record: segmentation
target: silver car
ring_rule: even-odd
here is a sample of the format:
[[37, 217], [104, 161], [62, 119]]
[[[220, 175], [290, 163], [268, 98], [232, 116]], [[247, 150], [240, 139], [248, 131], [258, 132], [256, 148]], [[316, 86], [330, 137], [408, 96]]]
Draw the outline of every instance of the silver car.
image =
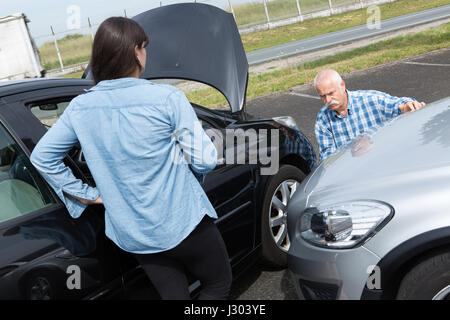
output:
[[450, 299], [450, 97], [431, 104], [411, 114], [403, 115], [385, 125], [373, 134], [359, 139], [340, 152], [323, 161], [298, 187], [288, 206], [288, 231], [291, 243], [288, 255], [288, 263], [300, 299]]

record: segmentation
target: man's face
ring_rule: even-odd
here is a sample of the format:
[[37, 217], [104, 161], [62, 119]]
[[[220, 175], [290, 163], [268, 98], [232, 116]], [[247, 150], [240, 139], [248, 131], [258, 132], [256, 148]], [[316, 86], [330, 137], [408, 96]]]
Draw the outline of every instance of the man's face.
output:
[[316, 85], [316, 89], [324, 105], [325, 105], [331, 110], [338, 112], [340, 111], [343, 112], [347, 109], [347, 101], [345, 89], [345, 84], [343, 80], [339, 85], [331, 80], [325, 80]]

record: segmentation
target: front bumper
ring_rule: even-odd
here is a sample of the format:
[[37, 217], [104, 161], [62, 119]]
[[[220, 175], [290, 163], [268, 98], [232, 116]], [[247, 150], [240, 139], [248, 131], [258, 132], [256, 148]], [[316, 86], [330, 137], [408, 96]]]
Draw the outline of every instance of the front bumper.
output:
[[363, 292], [366, 287], [370, 276], [369, 287], [373, 289], [373, 279], [372, 271], [380, 260], [378, 256], [362, 246], [353, 249], [341, 250], [331, 250], [312, 246], [301, 239], [296, 239], [291, 243], [291, 247], [288, 253], [288, 264], [291, 275], [294, 281], [297, 293], [300, 299], [329, 300], [357, 300], [361, 299]]

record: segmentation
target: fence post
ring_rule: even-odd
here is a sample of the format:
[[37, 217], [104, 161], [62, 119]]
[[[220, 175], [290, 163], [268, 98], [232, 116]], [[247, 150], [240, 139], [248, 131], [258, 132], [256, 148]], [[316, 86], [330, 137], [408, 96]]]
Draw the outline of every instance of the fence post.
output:
[[330, 15], [334, 14], [333, 13], [332, 3], [331, 0], [328, 0], [330, 11]]
[[264, 5], [265, 11], [267, 22], [269, 25], [269, 29], [270, 27], [270, 21], [267, 5], [266, 0], [262, 0], [264, 1]]
[[126, 8], [125, 10], [124, 8], [124, 17], [127, 18]]
[[235, 15], [232, 4], [231, 0], [228, 0], [231, 12], [233, 16], [236, 23], [237, 24], [236, 18]]
[[302, 17], [300, 5], [299, 0], [296, 0], [297, 9], [298, 11], [298, 15], [300, 19], [300, 23], [301, 22], [303, 21], [303, 17]]
[[92, 40], [94, 40], [94, 35], [91, 22], [89, 16], [88, 18], [88, 23], [91, 35]]
[[61, 56], [57, 43], [56, 37], [54, 32], [52, 26], [50, 26], [51, 28], [52, 33], [57, 54], [59, 60], [61, 71], [64, 71], [64, 68]]

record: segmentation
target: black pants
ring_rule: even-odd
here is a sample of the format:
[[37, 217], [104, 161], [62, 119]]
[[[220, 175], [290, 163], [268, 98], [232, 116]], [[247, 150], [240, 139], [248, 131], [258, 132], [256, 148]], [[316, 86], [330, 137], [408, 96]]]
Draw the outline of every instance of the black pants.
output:
[[143, 268], [160, 295], [162, 299], [181, 300], [190, 300], [190, 295], [188, 289], [188, 282], [186, 274], [186, 270], [201, 282], [201, 291], [198, 299], [207, 300], [215, 299], [213, 300], [226, 299], [228, 296], [232, 279], [231, 267], [225, 245], [221, 235], [218, 229], [210, 217], [206, 216], [203, 219], [187, 238], [182, 241], [178, 246], [170, 250], [153, 254], [135, 254], [135, 256]]

